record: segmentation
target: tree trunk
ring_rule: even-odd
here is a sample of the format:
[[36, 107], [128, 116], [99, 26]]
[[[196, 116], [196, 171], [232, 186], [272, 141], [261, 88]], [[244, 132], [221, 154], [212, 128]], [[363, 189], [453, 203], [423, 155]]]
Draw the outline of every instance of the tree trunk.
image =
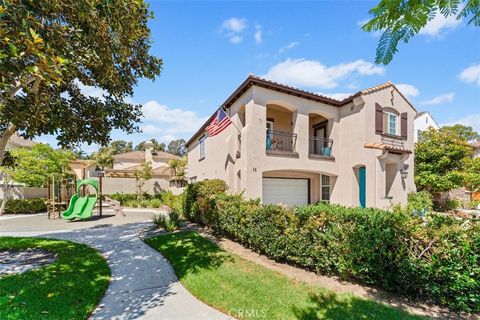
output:
[[4, 157], [5, 155], [5, 151], [7, 143], [11, 136], [15, 133], [16, 129], [16, 126], [12, 124], [10, 124], [4, 132], [0, 133], [0, 167], [3, 162]]
[[3, 215], [6, 205], [8, 199], [7, 198], [5, 194], [4, 193], [4, 198], [1, 203], [0, 210], [0, 216]]

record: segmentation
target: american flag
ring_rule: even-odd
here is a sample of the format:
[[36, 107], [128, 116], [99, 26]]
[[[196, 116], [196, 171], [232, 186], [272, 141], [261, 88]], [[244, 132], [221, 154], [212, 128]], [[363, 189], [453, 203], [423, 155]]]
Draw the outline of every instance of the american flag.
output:
[[216, 113], [216, 114], [214, 118], [206, 128], [205, 130], [208, 132], [208, 136], [214, 136], [220, 133], [221, 132], [232, 123], [232, 122], [230, 118], [222, 108], [219, 108]]

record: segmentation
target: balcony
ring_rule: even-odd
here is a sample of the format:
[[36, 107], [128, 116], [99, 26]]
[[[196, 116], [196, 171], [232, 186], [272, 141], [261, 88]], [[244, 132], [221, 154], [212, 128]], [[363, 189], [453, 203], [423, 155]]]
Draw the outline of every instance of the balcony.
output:
[[333, 140], [331, 139], [322, 138], [318, 137], [310, 137], [309, 140], [309, 154], [312, 155], [322, 157], [332, 157], [332, 150]]
[[295, 149], [297, 137], [297, 134], [293, 133], [286, 132], [273, 130], [267, 130], [266, 135], [266, 149], [267, 153], [272, 154], [288, 154], [295, 155], [296, 153]]

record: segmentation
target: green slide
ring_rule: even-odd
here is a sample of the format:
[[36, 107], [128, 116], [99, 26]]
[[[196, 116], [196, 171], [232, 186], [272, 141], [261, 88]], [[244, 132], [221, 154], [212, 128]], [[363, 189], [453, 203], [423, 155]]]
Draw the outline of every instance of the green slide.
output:
[[[86, 179], [82, 180], [77, 180], [77, 192], [71, 197], [70, 201], [69, 206], [66, 211], [62, 212], [62, 218], [69, 220], [78, 219], [87, 219], [92, 216], [93, 210], [98, 198], [98, 181], [93, 179]], [[80, 188], [84, 185], [91, 185], [96, 191], [95, 195], [88, 195], [80, 198]]]

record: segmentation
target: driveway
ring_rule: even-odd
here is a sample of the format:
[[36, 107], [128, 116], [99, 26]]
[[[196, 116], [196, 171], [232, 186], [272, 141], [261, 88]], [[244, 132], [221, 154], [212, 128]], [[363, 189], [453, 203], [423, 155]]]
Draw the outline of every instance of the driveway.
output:
[[35, 236], [47, 238], [63, 239], [86, 244], [100, 251], [107, 260], [112, 274], [112, 278], [106, 294], [91, 319], [230, 319], [232, 318], [204, 304], [191, 295], [180, 283], [168, 261], [159, 253], [147, 245], [140, 239], [139, 234], [152, 226], [150, 219], [153, 213], [145, 210], [137, 211], [126, 210], [126, 217], [118, 217], [106, 214], [103, 218], [95, 218], [88, 221], [68, 222], [61, 220], [48, 220], [45, 215], [14, 217], [0, 217], [0, 236]]

